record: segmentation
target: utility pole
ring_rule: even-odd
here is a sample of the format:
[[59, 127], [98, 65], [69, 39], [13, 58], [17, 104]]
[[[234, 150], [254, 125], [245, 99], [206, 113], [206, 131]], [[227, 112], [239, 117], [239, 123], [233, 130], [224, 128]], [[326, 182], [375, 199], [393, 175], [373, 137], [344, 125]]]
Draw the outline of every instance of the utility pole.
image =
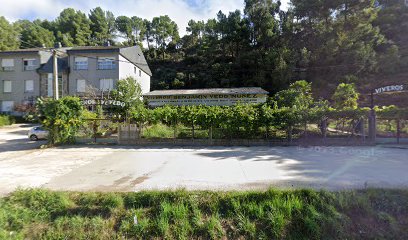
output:
[[59, 99], [58, 78], [58, 65], [57, 50], [55, 49], [52, 50], [53, 56], [53, 95], [55, 100], [57, 100]]

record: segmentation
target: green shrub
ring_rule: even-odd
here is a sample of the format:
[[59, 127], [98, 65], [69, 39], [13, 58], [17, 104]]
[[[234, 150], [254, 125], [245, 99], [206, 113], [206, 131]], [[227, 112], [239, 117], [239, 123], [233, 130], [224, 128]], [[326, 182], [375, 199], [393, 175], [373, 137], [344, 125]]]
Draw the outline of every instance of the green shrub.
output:
[[143, 130], [142, 137], [147, 138], [173, 138], [174, 136], [174, 129], [164, 124], [158, 123], [160, 124], [157, 124], [147, 127]]
[[106, 210], [110, 210], [110, 211], [117, 208], [121, 208], [124, 206], [123, 197], [118, 194], [113, 193], [110, 193], [102, 195], [100, 200], [101, 202], [101, 207]]
[[83, 113], [84, 109], [80, 99], [77, 97], [66, 96], [58, 100], [50, 99], [44, 99], [40, 98], [37, 102], [37, 107], [40, 121], [45, 128], [49, 131], [49, 140], [51, 144], [62, 143], [74, 143], [76, 134], [83, 123], [84, 115]]
[[11, 116], [7, 115], [0, 115], [0, 127], [3, 126], [5, 126], [13, 124], [16, 122], [15, 118]]

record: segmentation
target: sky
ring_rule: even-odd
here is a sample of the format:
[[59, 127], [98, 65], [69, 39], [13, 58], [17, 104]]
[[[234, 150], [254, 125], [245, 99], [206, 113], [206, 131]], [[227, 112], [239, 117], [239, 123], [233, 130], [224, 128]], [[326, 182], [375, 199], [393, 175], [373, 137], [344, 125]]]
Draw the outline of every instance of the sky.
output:
[[[167, 15], [178, 24], [181, 37], [185, 34], [187, 24], [190, 19], [199, 20], [205, 20], [215, 17], [217, 12], [221, 10], [225, 13], [238, 9], [242, 10], [244, 6], [244, 0], [0, 0], [1, 4], [0, 11], [0, 16], [4, 16], [10, 21], [15, 21], [19, 19], [27, 19], [31, 20], [38, 19], [43, 19], [54, 20], [64, 8], [71, 7], [89, 14], [90, 9], [100, 6], [102, 9], [111, 11], [116, 16], [124, 15], [129, 16], [136, 16], [151, 20], [154, 16]], [[286, 9], [288, 0], [281, 0], [283, 9]]]

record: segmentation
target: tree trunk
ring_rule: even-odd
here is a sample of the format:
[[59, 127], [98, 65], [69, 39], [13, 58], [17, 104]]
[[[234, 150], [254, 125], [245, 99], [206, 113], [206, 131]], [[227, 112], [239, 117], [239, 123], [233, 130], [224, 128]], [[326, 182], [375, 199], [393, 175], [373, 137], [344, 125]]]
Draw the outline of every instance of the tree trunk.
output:
[[174, 132], [174, 136], [173, 136], [175, 140], [177, 137], [177, 125], [175, 121], [173, 123]]
[[292, 143], [292, 136], [293, 130], [293, 126], [289, 126], [287, 130], [287, 134], [288, 142], [291, 143]]
[[192, 138], [195, 139], [195, 127], [193, 122], [192, 125]]
[[209, 138], [212, 142], [213, 136], [213, 127], [211, 126], [209, 130]]

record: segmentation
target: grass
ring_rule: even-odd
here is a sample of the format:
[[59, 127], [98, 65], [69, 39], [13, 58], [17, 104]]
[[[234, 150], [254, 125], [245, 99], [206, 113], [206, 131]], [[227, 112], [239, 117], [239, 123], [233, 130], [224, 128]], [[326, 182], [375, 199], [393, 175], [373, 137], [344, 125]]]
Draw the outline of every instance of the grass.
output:
[[0, 200], [0, 239], [408, 239], [406, 228], [408, 221], [408, 190], [391, 190], [371, 189], [355, 191], [331, 192], [307, 190], [284, 191], [279, 190], [240, 192], [188, 192], [183, 190], [171, 192], [162, 192], [154, 191], [135, 193], [93, 193], [55, 192], [39, 189], [19, 190]]
[[16, 122], [14, 117], [6, 115], [0, 115], [0, 127], [13, 124]]

